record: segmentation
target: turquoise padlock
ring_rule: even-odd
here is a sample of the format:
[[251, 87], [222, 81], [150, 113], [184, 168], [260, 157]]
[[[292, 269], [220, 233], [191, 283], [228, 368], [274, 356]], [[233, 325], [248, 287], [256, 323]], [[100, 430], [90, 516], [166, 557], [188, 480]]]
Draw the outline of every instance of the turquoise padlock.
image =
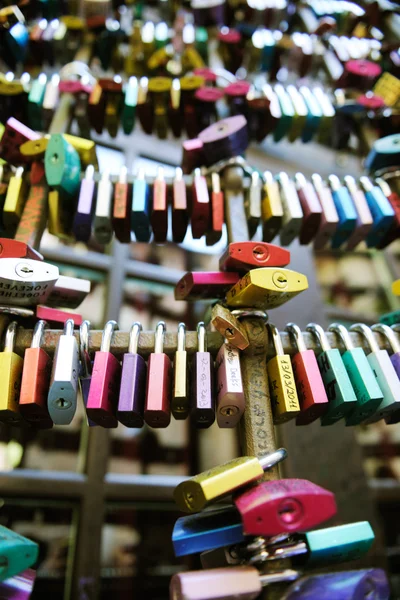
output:
[[14, 532], [3, 526], [0, 526], [0, 582], [12, 577], [31, 567], [37, 559], [39, 549], [38, 544]]
[[385, 324], [389, 326], [391, 326], [395, 324], [400, 323], [400, 311], [394, 311], [392, 312], [383, 314], [379, 319], [379, 322]]
[[348, 330], [342, 325], [337, 323], [330, 324], [329, 330], [335, 333], [341, 341], [345, 348], [345, 352], [341, 356], [357, 398], [357, 404], [349, 414], [345, 416], [345, 421], [347, 426], [360, 424], [364, 420], [373, 415], [383, 399], [383, 393], [378, 383], [364, 351], [362, 347], [354, 347]]
[[292, 123], [295, 113], [292, 101], [289, 95], [281, 84], [275, 84], [274, 91], [278, 99], [279, 104], [281, 111], [281, 116], [275, 129], [273, 133], [273, 137], [275, 142], [279, 142], [283, 137], [287, 135], [291, 127]]
[[305, 534], [306, 542], [310, 553], [307, 562], [307, 566], [311, 566], [337, 562], [345, 562], [358, 559], [368, 552], [375, 538], [371, 525], [367, 521], [363, 521], [319, 530], [311, 531]]
[[58, 191], [62, 194], [70, 196], [74, 196], [78, 191], [80, 184], [81, 161], [78, 152], [66, 140], [62, 134], [53, 134], [48, 143], [45, 154], [45, 172], [48, 185]]
[[29, 126], [33, 129], [37, 131], [43, 130], [43, 103], [47, 80], [47, 76], [43, 73], [41, 73], [38, 78], [33, 81], [28, 97], [28, 114]]
[[365, 161], [365, 168], [371, 173], [390, 168], [388, 167], [398, 166], [400, 163], [400, 134], [396, 133], [379, 139], [375, 141], [372, 148]]
[[338, 349], [332, 349], [330, 345], [327, 337], [322, 327], [315, 323], [308, 323], [307, 329], [318, 341], [322, 350], [317, 357], [318, 364], [327, 394], [329, 403], [327, 412], [321, 418], [321, 425], [325, 426], [333, 424], [351, 412], [356, 407], [357, 399], [348, 374]]

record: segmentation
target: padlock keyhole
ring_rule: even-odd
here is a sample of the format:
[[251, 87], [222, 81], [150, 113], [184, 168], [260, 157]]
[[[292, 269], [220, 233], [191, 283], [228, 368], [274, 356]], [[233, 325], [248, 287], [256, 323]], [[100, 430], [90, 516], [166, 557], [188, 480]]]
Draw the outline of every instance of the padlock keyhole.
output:
[[303, 515], [303, 511], [302, 504], [292, 497], [283, 501], [278, 508], [278, 517], [285, 525], [290, 526], [295, 526], [301, 519]]

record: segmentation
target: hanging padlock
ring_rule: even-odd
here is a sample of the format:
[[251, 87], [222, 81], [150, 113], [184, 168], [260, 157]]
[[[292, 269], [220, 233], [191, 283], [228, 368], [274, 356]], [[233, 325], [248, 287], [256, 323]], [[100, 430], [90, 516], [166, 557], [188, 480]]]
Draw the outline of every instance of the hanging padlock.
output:
[[80, 189], [77, 207], [74, 217], [72, 228], [74, 234], [77, 241], [89, 242], [91, 234], [92, 221], [94, 209], [94, 203], [95, 187], [94, 174], [95, 170], [93, 165], [89, 165], [86, 169], [83, 179], [81, 180]]
[[[37, 561], [39, 553], [39, 544], [34, 542], [23, 536], [1, 525], [0, 528], [0, 554], [1, 560], [4, 565], [0, 576], [0, 581], [8, 580], [22, 573], [30, 568]], [[22, 586], [19, 590], [16, 584], [5, 591], [1, 589], [1, 594], [5, 597], [18, 593], [22, 598], [26, 597], [25, 594], [26, 585]]]
[[149, 242], [151, 235], [150, 218], [152, 201], [151, 200], [150, 188], [145, 178], [145, 173], [143, 169], [139, 169], [138, 173], [134, 180], [133, 185], [132, 210], [131, 217], [131, 227], [137, 242]]
[[151, 215], [151, 224], [155, 243], [165, 243], [168, 230], [168, 211], [167, 188], [164, 176], [164, 169], [160, 166], [153, 184], [153, 205]]
[[39, 247], [42, 236], [46, 227], [48, 216], [48, 190], [43, 163], [35, 161], [31, 164], [30, 181], [30, 186], [27, 199], [20, 218], [15, 235], [15, 240], [19, 240], [19, 242], [28, 244], [35, 248]]
[[54, 358], [47, 401], [49, 413], [52, 420], [56, 425], [68, 425], [72, 420], [76, 412], [78, 388], [78, 377], [79, 369], [78, 348], [76, 339], [74, 336], [74, 323], [73, 319], [68, 319], [65, 324], [63, 333], [59, 338]]
[[283, 214], [283, 208], [278, 183], [270, 171], [264, 171], [263, 176], [264, 183], [263, 190], [263, 196], [261, 205], [263, 232], [263, 242], [271, 242], [279, 232], [282, 226]]
[[186, 189], [186, 184], [183, 178], [183, 172], [181, 168], [177, 167], [175, 172], [175, 176], [173, 182], [172, 205], [172, 233], [174, 242], [179, 243], [183, 242], [187, 231], [189, 215], [188, 210], [187, 194]]
[[250, 239], [254, 236], [257, 230], [261, 217], [261, 204], [262, 182], [259, 173], [254, 170], [251, 176], [250, 186], [245, 196], [244, 205]]
[[191, 413], [196, 426], [199, 428], [208, 428], [214, 423], [215, 419], [214, 377], [214, 362], [210, 352], [207, 351], [207, 335], [204, 322], [199, 322], [197, 326], [198, 349], [194, 356], [192, 366], [192, 408]]
[[138, 83], [136, 77], [130, 77], [126, 85], [125, 90], [124, 102], [122, 112], [122, 127], [125, 134], [128, 135], [133, 131], [135, 124], [136, 108], [137, 104], [138, 92]]
[[299, 236], [302, 227], [303, 219], [303, 213], [294, 182], [290, 180], [288, 174], [285, 172], [280, 172], [276, 177], [279, 183], [280, 195], [283, 209], [282, 226], [280, 230], [280, 241], [281, 245], [286, 246], [290, 245], [295, 238]]
[[171, 409], [173, 416], [178, 420], [185, 419], [189, 413], [189, 400], [188, 377], [188, 373], [187, 354], [185, 346], [186, 342], [186, 328], [184, 323], [179, 323], [178, 327], [177, 344], [177, 351], [175, 352], [174, 363], [173, 386]]
[[219, 267], [221, 271], [236, 271], [243, 274], [255, 267], [262, 267], [266, 266], [279, 267], [284, 267], [290, 263], [290, 251], [269, 243], [248, 241], [243, 242], [238, 242], [230, 243], [224, 253], [219, 260]]
[[364, 176], [360, 178], [360, 184], [364, 190], [366, 199], [373, 218], [373, 225], [366, 239], [367, 247], [373, 247], [379, 245], [391, 229], [394, 223], [395, 213], [389, 201], [383, 193], [380, 187], [372, 184], [368, 177]]
[[301, 330], [295, 323], [288, 323], [286, 329], [293, 339], [298, 351], [292, 358], [292, 364], [301, 411], [296, 420], [296, 425], [304, 425], [312, 422], [326, 413], [328, 408], [328, 400], [321, 375], [319, 370], [315, 352], [311, 349], [307, 349], [303, 337]]
[[216, 378], [217, 384], [216, 395], [216, 405], [217, 423], [220, 428], [230, 428], [235, 427], [240, 420], [244, 412], [245, 406], [245, 399], [241, 372], [239, 351], [232, 345], [224, 342], [220, 349], [216, 358]]
[[47, 81], [47, 76], [42, 72], [37, 79], [33, 80], [28, 98], [28, 118], [30, 127], [37, 131], [43, 131], [43, 101], [45, 93]]
[[383, 393], [380, 388], [373, 370], [368, 361], [363, 348], [354, 346], [348, 331], [342, 324], [334, 323], [330, 325], [329, 330], [335, 333], [345, 347], [345, 351], [342, 355], [342, 359], [345, 366], [357, 398], [357, 404], [351, 412], [345, 417], [346, 425], [357, 425], [375, 413], [383, 399]]
[[390, 230], [376, 246], [379, 249], [384, 249], [395, 240], [400, 237], [400, 196], [393, 190], [391, 188], [385, 179], [381, 178], [376, 178], [375, 181], [382, 191], [385, 196], [388, 200], [395, 214], [394, 221], [392, 226]]
[[320, 226], [322, 214], [322, 208], [311, 182], [307, 181], [302, 173], [296, 173], [295, 180], [296, 189], [303, 213], [303, 219], [299, 235], [299, 241], [301, 245], [306, 245], [314, 239]]
[[357, 222], [354, 230], [346, 244], [346, 250], [354, 250], [360, 242], [367, 240], [366, 239], [374, 225], [374, 220], [364, 193], [357, 185], [355, 179], [351, 176], [348, 175], [344, 177], [344, 181], [353, 201], [357, 214]]
[[124, 354], [123, 358], [121, 380], [117, 413], [118, 421], [128, 427], [139, 428], [143, 427], [144, 421], [143, 417], [145, 401], [147, 371], [147, 367], [144, 359], [138, 352], [139, 339], [142, 328], [140, 323], [136, 322], [132, 325], [130, 333], [128, 353]]
[[276, 424], [283, 423], [297, 416], [300, 412], [300, 407], [291, 363], [290, 356], [284, 354], [283, 347], [278, 329], [273, 324], [267, 324], [271, 335], [276, 355], [267, 362], [267, 369], [270, 385], [270, 389], [274, 422]]
[[163, 428], [169, 426], [171, 415], [171, 362], [169, 358], [163, 351], [165, 328], [165, 323], [161, 321], [157, 324], [155, 336], [154, 352], [149, 355], [145, 406], [144, 413], [144, 420], [150, 426], [156, 428], [161, 427]]
[[210, 320], [212, 325], [230, 344], [236, 348], [243, 350], [249, 346], [249, 340], [245, 328], [241, 325], [239, 320], [231, 313], [231, 311], [222, 305], [218, 303], [212, 307]]
[[122, 243], [130, 243], [131, 239], [131, 219], [132, 197], [127, 179], [127, 168], [124, 164], [120, 169], [119, 178], [114, 189], [114, 201], [112, 223], [116, 238]]
[[45, 154], [45, 166], [46, 178], [49, 185], [61, 193], [65, 193], [69, 196], [73, 196], [77, 193], [80, 183], [81, 162], [77, 151], [66, 140], [61, 134], [52, 134], [48, 143]]
[[206, 245], [208, 246], [216, 244], [221, 239], [224, 222], [224, 195], [221, 189], [220, 177], [218, 173], [212, 171], [211, 176], [211, 194], [210, 221], [208, 229], [206, 233]]
[[176, 300], [197, 301], [195, 300], [214, 299], [222, 298], [240, 279], [239, 275], [234, 272], [202, 272], [188, 272], [176, 284], [174, 292]]
[[[89, 351], [90, 341], [89, 342], [90, 332], [90, 321], [85, 320], [80, 324], [79, 339], [80, 372], [79, 375], [79, 384], [82, 396], [83, 403], [86, 411], [90, 388], [92, 371], [92, 363]], [[90, 428], [98, 424], [87, 417], [87, 422]]]
[[47, 405], [47, 396], [49, 388], [51, 372], [51, 358], [41, 346], [44, 330], [48, 324], [43, 320], [39, 320], [36, 324], [34, 329], [31, 347], [25, 350], [19, 404], [21, 413], [25, 420], [34, 426], [43, 429], [52, 427], [53, 423], [50, 417]]
[[199, 239], [206, 234], [209, 226], [210, 218], [210, 198], [206, 179], [201, 173], [200, 169], [195, 169], [193, 176], [192, 193], [192, 201], [191, 224], [192, 235], [194, 239]]
[[23, 364], [23, 360], [18, 354], [14, 352], [15, 338], [17, 331], [17, 321], [12, 321], [7, 327], [5, 339], [4, 348], [0, 355], [0, 421], [5, 423], [16, 424], [22, 421], [22, 417], [18, 403], [20, 392]]
[[10, 179], [4, 205], [2, 218], [4, 227], [11, 237], [14, 237], [16, 230], [22, 214], [27, 195], [27, 185], [25, 179], [23, 167], [18, 167], [14, 175]]
[[335, 204], [332, 195], [331, 191], [322, 179], [320, 175], [314, 173], [311, 178], [316, 193], [320, 202], [322, 208], [322, 212], [320, 226], [314, 240], [314, 249], [317, 250], [324, 249], [334, 235], [339, 223], [339, 218]]
[[113, 235], [113, 230], [111, 218], [112, 214], [113, 185], [110, 179], [110, 173], [109, 169], [105, 169], [102, 173], [101, 178], [98, 184], [95, 210], [93, 222], [93, 233], [96, 240], [99, 244], [105, 245], [111, 242]]
[[1, 258], [0, 285], [0, 303], [3, 304], [17, 306], [31, 306], [41, 303], [45, 303], [53, 288], [59, 276], [59, 271], [57, 267], [42, 261], [27, 259]]
[[331, 247], [337, 249], [349, 239], [355, 228], [357, 223], [357, 213], [348, 190], [340, 181], [336, 175], [330, 175], [328, 179], [332, 191], [332, 195], [339, 218], [339, 222], [335, 232], [332, 238]]
[[92, 375], [89, 393], [86, 410], [88, 417], [101, 426], [107, 428], [114, 428], [118, 426], [118, 422], [115, 414], [117, 409], [121, 372], [121, 368], [119, 360], [112, 354], [110, 349], [114, 331], [119, 327], [115, 321], [111, 320], [106, 323], [103, 332], [100, 350], [95, 353]]

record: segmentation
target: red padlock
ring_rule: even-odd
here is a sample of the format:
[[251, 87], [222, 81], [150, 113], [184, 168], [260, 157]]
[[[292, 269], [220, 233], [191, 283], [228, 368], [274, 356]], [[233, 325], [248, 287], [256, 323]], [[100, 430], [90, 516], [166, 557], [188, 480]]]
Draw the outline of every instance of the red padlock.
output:
[[38, 252], [32, 248], [27, 244], [23, 242], [12, 239], [0, 238], [0, 258], [24, 258], [42, 261], [44, 260], [43, 256]]

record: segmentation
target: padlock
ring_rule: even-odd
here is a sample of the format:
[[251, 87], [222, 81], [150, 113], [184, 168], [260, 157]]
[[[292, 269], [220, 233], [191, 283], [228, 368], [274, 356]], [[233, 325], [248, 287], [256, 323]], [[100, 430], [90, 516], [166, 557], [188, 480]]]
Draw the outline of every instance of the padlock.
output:
[[50, 234], [58, 237], [59, 239], [70, 240], [70, 231], [72, 224], [72, 214], [66, 205], [65, 201], [66, 197], [60, 192], [54, 189], [50, 189], [48, 195], [48, 218], [47, 229]]
[[63, 334], [59, 338], [54, 358], [47, 401], [49, 413], [52, 420], [56, 425], [68, 425], [72, 420], [76, 412], [78, 388], [78, 377], [79, 369], [78, 348], [76, 339], [74, 336], [74, 319], [68, 319], [65, 323]]
[[130, 243], [131, 239], [131, 221], [132, 199], [132, 195], [130, 192], [130, 187], [127, 180], [127, 168], [124, 164], [120, 170], [118, 182], [115, 184], [114, 193], [114, 201], [112, 223], [116, 238], [122, 243]]
[[366, 238], [367, 247], [374, 247], [380, 244], [385, 237], [389, 232], [394, 224], [395, 217], [395, 213], [389, 201], [384, 194], [379, 186], [373, 185], [369, 178], [364, 176], [360, 178], [360, 183], [364, 190], [366, 199], [373, 218], [373, 225], [369, 233]]
[[320, 227], [322, 215], [322, 208], [320, 202], [312, 184], [308, 181], [306, 179], [302, 173], [296, 173], [295, 178], [295, 183], [298, 196], [304, 216], [299, 234], [299, 241], [301, 245], [306, 245], [314, 239]]
[[212, 171], [211, 176], [211, 198], [210, 221], [208, 229], [206, 233], [206, 242], [207, 246], [216, 244], [221, 239], [224, 221], [224, 195], [221, 189], [220, 177], [218, 173]]
[[331, 425], [348, 414], [356, 408], [357, 398], [351, 384], [351, 382], [340, 354], [339, 350], [331, 348], [327, 337], [323, 329], [320, 325], [313, 323], [309, 323], [306, 328], [318, 342], [322, 350], [317, 357], [318, 364], [325, 387], [329, 403], [327, 412], [321, 417], [321, 425]]
[[39, 247], [42, 236], [46, 227], [48, 215], [48, 189], [45, 176], [43, 163], [34, 161], [31, 166], [30, 183], [29, 192], [14, 236], [19, 242], [28, 244], [34, 248]]
[[245, 401], [241, 371], [239, 351], [231, 344], [223, 343], [216, 358], [216, 413], [218, 426], [221, 428], [231, 428], [236, 426], [240, 420], [244, 412], [245, 406]]
[[335, 232], [332, 238], [331, 247], [337, 249], [348, 240], [356, 228], [357, 220], [357, 213], [347, 188], [341, 184], [339, 178], [335, 175], [330, 175], [329, 179], [332, 195], [339, 218], [339, 222]]
[[144, 419], [147, 424], [154, 428], [163, 428], [169, 426], [171, 415], [171, 362], [168, 356], [163, 353], [164, 335], [166, 327], [164, 322], [160, 321], [156, 326], [154, 352], [149, 355], [148, 366]]
[[86, 169], [83, 179], [81, 180], [80, 189], [77, 207], [73, 221], [72, 230], [77, 241], [89, 242], [91, 234], [92, 221], [94, 209], [95, 183], [94, 178], [94, 165], [89, 165]]
[[281, 111], [281, 115], [278, 124], [273, 133], [274, 142], [278, 142], [286, 136], [287, 136], [292, 126], [295, 114], [295, 111], [290, 97], [284, 88], [281, 84], [276, 84], [274, 87], [274, 91], [278, 99]]
[[151, 207], [152, 202], [151, 199], [149, 186], [145, 179], [145, 174], [143, 169], [140, 169], [133, 183], [132, 211], [131, 216], [131, 227], [138, 242], [149, 242], [151, 235], [150, 221]]
[[364, 193], [357, 185], [355, 180], [352, 176], [348, 175], [344, 177], [344, 181], [349, 192], [357, 213], [357, 222], [354, 230], [346, 244], [346, 250], [354, 250], [360, 242], [365, 241], [367, 237], [374, 225], [374, 221]]
[[290, 180], [286, 172], [281, 172], [276, 176], [279, 184], [280, 194], [283, 209], [282, 226], [280, 230], [280, 241], [281, 245], [286, 246], [290, 245], [295, 238], [299, 236], [302, 227], [303, 219], [303, 213], [294, 182]]
[[81, 315], [80, 315], [75, 312], [68, 312], [64, 310], [53, 308], [46, 306], [37, 305], [35, 315], [37, 319], [43, 319], [54, 325], [59, 323], [66, 324], [68, 320], [72, 319], [75, 325], [81, 325], [83, 320]]
[[53, 74], [50, 80], [47, 82], [43, 98], [42, 111], [42, 117], [43, 127], [40, 129], [48, 130], [50, 126], [58, 103], [59, 97], [59, 84], [60, 78], [58, 74]]
[[249, 346], [249, 340], [245, 328], [241, 325], [239, 320], [231, 313], [231, 311], [222, 305], [218, 303], [212, 307], [210, 320], [212, 325], [230, 344], [236, 348], [243, 350]]
[[272, 266], [275, 267], [283, 267], [289, 264], [290, 260], [290, 251], [269, 243], [259, 242], [246, 241], [230, 243], [224, 253], [219, 260], [219, 267], [221, 271], [236, 271], [242, 275], [254, 267]]
[[157, 176], [154, 181], [153, 186], [153, 205], [150, 219], [153, 232], [154, 240], [157, 243], [165, 243], [168, 230], [168, 212], [167, 189], [166, 183], [164, 177], [164, 169], [161, 167], [158, 168]]
[[215, 87], [205, 86], [198, 89], [194, 94], [195, 102], [194, 106], [195, 110], [196, 131], [194, 133], [197, 135], [201, 131], [218, 120], [217, 106], [224, 96], [224, 91]]
[[4, 348], [0, 353], [0, 421], [5, 423], [14, 424], [18, 424], [23, 420], [21, 415], [18, 401], [20, 392], [23, 364], [23, 360], [19, 355], [14, 352], [15, 338], [17, 331], [17, 321], [12, 321], [7, 327], [5, 339]]
[[[89, 344], [90, 330], [90, 321], [85, 320], [80, 324], [79, 339], [80, 371], [79, 376], [79, 384], [83, 402], [86, 411], [90, 388], [92, 371], [92, 363], [89, 350], [90, 342]], [[87, 417], [87, 422], [90, 428], [98, 425], [96, 423]]]
[[176, 300], [196, 301], [197, 300], [222, 298], [240, 279], [239, 275], [234, 272], [188, 272], [176, 284], [174, 292]]
[[260, 458], [245, 456], [234, 459], [224, 464], [215, 467], [188, 479], [180, 483], [174, 490], [174, 499], [180, 510], [187, 513], [193, 513], [201, 511], [204, 507], [240, 488], [260, 478], [265, 471], [277, 465], [287, 457], [287, 452], [283, 447], [273, 452], [265, 455]]
[[43, 131], [43, 101], [45, 93], [47, 81], [47, 77], [43, 72], [37, 77], [39, 78], [33, 80], [28, 97], [28, 119], [30, 127], [37, 131]]
[[281, 305], [308, 288], [308, 281], [306, 276], [297, 272], [283, 268], [263, 267], [250, 271], [231, 288], [226, 295], [226, 302], [228, 307], [244, 308], [248, 307], [264, 309], [270, 309]]
[[392, 208], [395, 214], [393, 224], [390, 230], [376, 246], [379, 249], [384, 249], [395, 240], [400, 237], [400, 196], [396, 192], [391, 189], [386, 180], [382, 178], [376, 178], [375, 182], [381, 189], [383, 193], [389, 201]]
[[283, 423], [297, 416], [300, 412], [299, 400], [297, 394], [293, 371], [291, 363], [290, 356], [284, 354], [283, 347], [278, 329], [273, 324], [268, 324], [276, 355], [267, 362], [267, 369], [270, 385], [270, 390], [274, 424], [278, 424]]
[[390, 589], [386, 574], [382, 569], [372, 568], [353, 571], [342, 571], [335, 573], [327, 573], [305, 577], [303, 577], [291, 585], [286, 591], [282, 600], [299, 600], [302, 598], [317, 598], [321, 600], [327, 600], [336, 597], [340, 594], [340, 600], [355, 600], [358, 598], [367, 598], [372, 593], [380, 600], [389, 600], [390, 596]]
[[20, 152], [27, 160], [32, 161], [36, 160], [37, 161], [42, 160], [44, 157], [46, 149], [48, 145], [49, 140], [49, 136], [39, 139], [35, 140], [29, 140], [23, 143], [20, 147]]
[[98, 170], [98, 160], [96, 152], [96, 145], [94, 141], [73, 135], [69, 134], [63, 134], [66, 140], [77, 152], [81, 161], [81, 166], [86, 169], [89, 165], [93, 165]]
[[168, 116], [169, 125], [174, 136], [177, 138], [181, 137], [182, 127], [181, 104], [181, 88], [180, 81], [177, 77], [172, 80], [172, 84], [170, 92], [170, 101], [167, 114]]
[[270, 573], [261, 574], [256, 568], [247, 566], [232, 566], [234, 567], [194, 571], [188, 571], [173, 575], [170, 584], [170, 600], [254, 600], [260, 597], [263, 588], [270, 585], [294, 581], [299, 577], [299, 573], [291, 569], [287, 569]]
[[78, 152], [66, 140], [62, 134], [52, 134], [46, 149], [44, 162], [47, 182], [49, 186], [55, 189], [61, 193], [65, 193], [69, 196], [74, 196], [79, 189], [80, 181], [81, 163]]
[[214, 375], [214, 362], [210, 352], [207, 351], [207, 335], [204, 322], [199, 322], [197, 326], [198, 349], [194, 356], [192, 366], [192, 388], [191, 392], [192, 400], [192, 409], [191, 413], [194, 421], [197, 428], [208, 428], [214, 423], [215, 419]]
[[[277, 95], [270, 84], [267, 83], [262, 86], [262, 91], [263, 95], [269, 102], [269, 110], [270, 130], [275, 136], [275, 131], [278, 130], [277, 136], [280, 137], [279, 129], [282, 118], [282, 113], [279, 101]], [[286, 126], [283, 121], [284, 128]]]
[[301, 138], [303, 143], [307, 143], [312, 140], [320, 126], [323, 117], [322, 110], [317, 100], [308, 86], [300, 86], [299, 91], [305, 101], [308, 112]]
[[383, 393], [380, 388], [371, 365], [369, 363], [362, 347], [355, 348], [348, 331], [342, 324], [334, 323], [330, 325], [329, 330], [336, 334], [345, 348], [345, 351], [342, 355], [342, 359], [345, 366], [355, 393], [357, 398], [357, 404], [351, 412], [345, 416], [346, 425], [357, 425], [376, 412], [383, 399]]
[[112, 215], [113, 185], [110, 179], [110, 173], [108, 169], [105, 169], [102, 173], [101, 178], [98, 184], [95, 210], [93, 224], [93, 229], [94, 237], [99, 244], [106, 244], [110, 243], [113, 237], [113, 229], [111, 219]]
[[392, 311], [394, 312], [387, 313], [381, 316], [379, 319], [380, 322], [390, 326], [392, 326], [398, 323], [400, 323], [400, 311]]
[[47, 405], [47, 395], [50, 383], [51, 369], [51, 358], [41, 346], [44, 330], [47, 325], [45, 320], [39, 320], [35, 326], [31, 346], [25, 350], [19, 401], [19, 405], [21, 414], [26, 421], [36, 427], [43, 429], [52, 427], [53, 423], [50, 417]]
[[173, 181], [172, 204], [172, 232], [174, 243], [182, 243], [186, 235], [188, 224], [188, 208], [186, 188], [186, 184], [183, 178], [183, 171], [179, 166], [175, 172], [175, 176]]
[[200, 169], [195, 169], [193, 176], [192, 193], [192, 198], [191, 225], [192, 235], [194, 239], [199, 239], [207, 233], [210, 219], [210, 199], [206, 179], [201, 173]]
[[42, 261], [27, 259], [1, 258], [0, 287], [0, 303], [3, 304], [17, 306], [30, 306], [41, 303], [46, 301], [52, 290], [59, 276], [59, 271], [57, 267]]
[[189, 413], [189, 401], [188, 378], [188, 371], [187, 354], [185, 346], [186, 340], [186, 328], [184, 323], [179, 323], [178, 327], [177, 344], [177, 351], [175, 352], [174, 363], [173, 387], [171, 407], [171, 411], [176, 420], [180, 420], [185, 419]]
[[122, 364], [121, 383], [120, 387], [117, 414], [118, 421], [128, 427], [139, 428], [143, 427], [144, 423], [143, 415], [144, 411], [147, 371], [147, 367], [144, 359], [138, 352], [139, 339], [142, 328], [141, 323], [135, 322], [131, 327], [128, 352], [124, 354]]
[[178, 518], [175, 523], [172, 535], [172, 540], [174, 551], [176, 557], [185, 556], [227, 546], [241, 543], [245, 541], [241, 519], [236, 508], [232, 506], [227, 507], [215, 508]]
[[159, 139], [167, 139], [168, 127], [167, 112], [169, 96], [172, 82], [170, 78], [166, 77], [154, 77], [149, 79], [149, 85], [148, 89], [152, 100], [154, 116], [154, 124], [155, 130]]
[[20, 241], [4, 238], [0, 238], [0, 259], [9, 258], [13, 258], [30, 259], [34, 260], [43, 261], [44, 259], [42, 255], [36, 250], [30, 246], [26, 243]]
[[10, 179], [3, 209], [2, 220], [6, 231], [13, 237], [15, 233], [22, 214], [27, 195], [27, 186], [24, 177], [24, 167], [18, 167], [14, 175]]
[[292, 121], [291, 126], [288, 132], [288, 141], [293, 142], [300, 137], [305, 127], [306, 121], [308, 114], [308, 110], [304, 98], [300, 93], [297, 88], [293, 85], [287, 85], [286, 91], [292, 103], [294, 109], [294, 113]]
[[273, 481], [264, 481], [249, 489], [234, 495], [234, 503], [240, 514], [243, 526], [244, 535], [253, 535], [272, 536], [284, 533], [303, 531], [310, 529], [328, 520], [336, 514], [337, 510], [334, 494], [327, 490], [309, 481], [302, 479], [285, 479]]
[[270, 171], [264, 171], [263, 176], [264, 183], [263, 190], [263, 195], [261, 205], [261, 212], [263, 231], [263, 242], [271, 242], [281, 229], [283, 217], [283, 208], [278, 183], [275, 179]]
[[322, 208], [322, 212], [320, 226], [314, 240], [314, 249], [319, 250], [325, 248], [332, 238], [335, 233], [339, 223], [339, 218], [331, 191], [319, 174], [313, 174], [311, 178], [316, 193], [320, 202]]
[[[0, 557], [3, 567], [0, 576], [0, 581], [7, 580], [19, 574], [28, 569], [37, 561], [39, 553], [39, 545], [25, 537], [1, 525], [0, 528]], [[15, 588], [10, 595], [5, 593], [4, 597], [12, 597], [16, 592]], [[18, 593], [23, 598], [23, 594]]]
[[252, 171], [250, 185], [245, 195], [244, 207], [249, 231], [250, 239], [254, 236], [257, 230], [261, 217], [261, 200], [262, 184], [259, 173], [256, 171]]
[[12, 164], [23, 164], [26, 162], [26, 158], [21, 153], [19, 149], [23, 143], [29, 140], [38, 140], [41, 136], [31, 129], [13, 117], [10, 117], [7, 121], [3, 135], [0, 142], [0, 157], [8, 162]]
[[289, 333], [297, 348], [298, 352], [292, 356], [292, 364], [301, 411], [296, 420], [296, 425], [305, 425], [312, 422], [326, 413], [328, 408], [328, 400], [321, 375], [319, 370], [315, 352], [311, 349], [307, 349], [303, 337], [301, 330], [295, 323], [288, 323], [286, 329]]
[[400, 409], [400, 382], [395, 369], [387, 351], [380, 348], [371, 329], [364, 324], [358, 323], [351, 325], [350, 330], [362, 334], [367, 341], [370, 348], [370, 352], [366, 357], [373, 371], [379, 386], [383, 394], [383, 399], [379, 405], [375, 413], [366, 420], [365, 423], [372, 423], [389, 416]]
[[91, 126], [96, 132], [96, 133], [101, 134], [103, 131], [105, 119], [106, 101], [106, 93], [98, 82], [96, 82], [88, 98], [87, 113], [88, 120]]
[[119, 75], [115, 75], [112, 79], [99, 79], [98, 82], [106, 92], [105, 122], [105, 126], [110, 136], [113, 138], [117, 137], [120, 121], [120, 115], [123, 96], [122, 89], [122, 80]]
[[90, 292], [91, 288], [91, 284], [90, 280], [75, 277], [63, 276], [61, 275], [56, 282], [46, 302], [47, 307], [62, 307], [72, 309], [77, 309]]
[[154, 123], [154, 117], [152, 101], [148, 92], [148, 85], [149, 81], [147, 77], [141, 77], [139, 83], [137, 101], [136, 114], [142, 127], [143, 131], [149, 135], [151, 135], [153, 131]]
[[125, 87], [124, 103], [122, 110], [122, 127], [124, 134], [129, 135], [133, 131], [135, 124], [136, 111], [138, 94], [138, 83], [136, 77], [130, 77]]
[[114, 333], [118, 326], [115, 321], [111, 320], [106, 323], [103, 332], [100, 350], [95, 353], [89, 393], [86, 409], [88, 417], [95, 422], [105, 428], [115, 428], [119, 425], [115, 414], [117, 409], [118, 397], [121, 374], [121, 366], [119, 361], [110, 351], [111, 344]]
[[[392, 354], [389, 356], [398, 377], [400, 378], [400, 344], [396, 335], [395, 334], [398, 330], [398, 326], [394, 323], [390, 328], [387, 324], [379, 323], [371, 326], [372, 331], [380, 333], [385, 339], [389, 343]], [[386, 417], [385, 420], [387, 424], [393, 424], [400, 421], [400, 410], [399, 410]]]

